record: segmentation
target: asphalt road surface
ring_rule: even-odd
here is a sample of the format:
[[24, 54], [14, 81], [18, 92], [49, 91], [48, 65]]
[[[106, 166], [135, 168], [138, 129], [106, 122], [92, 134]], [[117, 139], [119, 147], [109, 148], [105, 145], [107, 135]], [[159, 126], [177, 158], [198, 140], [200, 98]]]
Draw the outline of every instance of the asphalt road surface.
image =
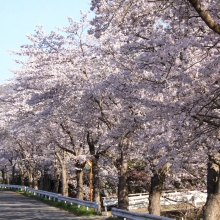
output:
[[71, 220], [87, 220], [91, 219], [96, 220], [103, 220], [106, 218], [97, 216], [93, 217], [89, 217], [85, 216], [81, 217], [76, 216], [73, 214], [48, 205], [32, 198], [21, 195], [14, 192], [8, 191], [0, 191], [0, 219], [3, 220], [12, 220], [12, 219], [16, 220], [20, 219], [25, 220], [36, 220], [40, 219], [47, 220]]

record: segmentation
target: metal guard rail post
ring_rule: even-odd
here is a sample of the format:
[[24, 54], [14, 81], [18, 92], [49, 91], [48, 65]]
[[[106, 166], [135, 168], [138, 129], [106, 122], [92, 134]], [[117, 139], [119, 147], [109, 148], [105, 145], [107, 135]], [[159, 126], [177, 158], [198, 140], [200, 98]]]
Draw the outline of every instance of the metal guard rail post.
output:
[[0, 183], [0, 187], [3, 188], [17, 189], [24, 190], [25, 192], [27, 187], [25, 186], [15, 185], [1, 184]]
[[76, 204], [78, 205], [78, 207], [82, 206], [86, 206], [88, 209], [88, 207], [93, 208], [96, 210], [98, 210], [98, 204], [95, 202], [93, 202], [82, 200], [75, 198], [60, 196], [58, 196], [58, 201], [62, 201]]
[[111, 208], [113, 209], [111, 211], [113, 216], [122, 217], [125, 219], [127, 218], [133, 220], [173, 220], [173, 219], [165, 217], [153, 215], [140, 213], [134, 212], [132, 212], [128, 211], [115, 208]]

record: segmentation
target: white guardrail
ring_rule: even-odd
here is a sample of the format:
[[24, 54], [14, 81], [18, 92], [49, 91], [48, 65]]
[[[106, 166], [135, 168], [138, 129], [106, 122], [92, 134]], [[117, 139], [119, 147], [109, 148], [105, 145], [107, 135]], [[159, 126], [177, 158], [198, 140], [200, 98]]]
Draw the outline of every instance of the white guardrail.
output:
[[68, 202], [72, 204], [76, 204], [79, 206], [77, 207], [84, 206], [88, 208], [86, 209], [90, 208], [94, 208], [98, 214], [98, 204], [95, 202], [86, 201], [75, 198], [62, 196], [58, 194], [46, 191], [40, 190], [38, 190], [24, 186], [16, 185], [0, 184], [0, 187], [3, 188], [17, 189], [22, 190], [33, 193], [35, 195], [45, 197], [43, 198], [53, 199], [53, 201], [59, 201]]
[[114, 208], [113, 207], [111, 211], [113, 216], [122, 217], [126, 219], [126, 218], [132, 220], [173, 220], [173, 219], [165, 217], [152, 215], [148, 214], [139, 213], [135, 212], [132, 212], [124, 210]]
[[[205, 203], [207, 196], [207, 192], [197, 191], [190, 191], [186, 192], [166, 192], [162, 193], [161, 200], [161, 205], [163, 206], [167, 205], [185, 203], [189, 203], [196, 207], [197, 207], [198, 203]], [[38, 196], [42, 196], [46, 198], [51, 199], [59, 201], [68, 202], [72, 204], [76, 204], [79, 206], [83, 206], [95, 209], [98, 214], [98, 204], [94, 202], [85, 201], [74, 198], [62, 196], [58, 194], [46, 191], [33, 189], [25, 186], [16, 185], [0, 184], [0, 187], [14, 189], [18, 189], [33, 193], [33, 194]], [[134, 212], [113, 208], [111, 210], [113, 216], [123, 217], [125, 219], [127, 218], [133, 220], [170, 220], [172, 219], [160, 216], [155, 216], [153, 215]], [[148, 194], [129, 194], [129, 210], [134, 209], [145, 207], [145, 209], [148, 205]], [[118, 201], [117, 197], [109, 197], [111, 198], [104, 197], [103, 204], [107, 212], [107, 206], [117, 205]]]
[[[161, 196], [160, 203], [161, 206], [175, 205], [183, 203], [188, 203], [194, 206], [194, 207], [198, 207], [205, 203], [207, 198], [207, 193], [204, 191], [189, 191], [187, 192], [163, 192]], [[129, 202], [129, 205], [128, 210], [133, 210], [143, 208], [147, 208], [149, 203], [149, 195], [147, 194], [130, 194], [128, 198]], [[118, 202], [118, 198], [116, 197], [103, 197], [103, 206], [105, 207], [105, 211], [107, 211], [107, 207], [110, 206], [117, 206]]]

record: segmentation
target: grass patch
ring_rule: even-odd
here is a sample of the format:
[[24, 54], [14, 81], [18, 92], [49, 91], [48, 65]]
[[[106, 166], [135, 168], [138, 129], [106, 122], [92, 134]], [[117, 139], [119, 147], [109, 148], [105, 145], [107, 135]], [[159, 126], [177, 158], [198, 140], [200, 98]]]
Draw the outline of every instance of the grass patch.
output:
[[0, 191], [14, 191], [16, 190], [12, 190], [7, 188], [2, 188], [1, 186]]
[[75, 215], [82, 216], [94, 216], [98, 214], [93, 210], [95, 209], [90, 209], [90, 207], [87, 211], [87, 208], [82, 206], [80, 207], [77, 206], [79, 205], [67, 203], [50, 200], [42, 197], [36, 196], [31, 193], [24, 191], [17, 190], [15, 191], [25, 196], [34, 198], [47, 204], [51, 205], [51, 206], [59, 208], [75, 214]]

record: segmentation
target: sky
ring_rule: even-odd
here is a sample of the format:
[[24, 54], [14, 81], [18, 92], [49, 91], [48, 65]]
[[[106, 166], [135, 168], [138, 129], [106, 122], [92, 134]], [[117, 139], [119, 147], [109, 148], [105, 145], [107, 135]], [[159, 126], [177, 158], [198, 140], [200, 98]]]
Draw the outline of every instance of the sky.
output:
[[10, 55], [9, 50], [19, 50], [20, 46], [29, 43], [29, 41], [25, 35], [34, 34], [34, 30], [36, 30], [36, 26], [40, 24], [43, 25], [45, 32], [48, 33], [53, 30], [56, 30], [56, 27], [63, 27], [68, 26], [68, 21], [67, 17], [71, 17], [75, 20], [80, 20], [80, 10], [87, 12], [90, 8], [89, 4], [90, 0], [0, 0], [0, 84], [7, 83], [7, 79], [13, 78], [13, 73], [9, 70], [12, 69], [19, 68], [13, 60], [20, 57]]

